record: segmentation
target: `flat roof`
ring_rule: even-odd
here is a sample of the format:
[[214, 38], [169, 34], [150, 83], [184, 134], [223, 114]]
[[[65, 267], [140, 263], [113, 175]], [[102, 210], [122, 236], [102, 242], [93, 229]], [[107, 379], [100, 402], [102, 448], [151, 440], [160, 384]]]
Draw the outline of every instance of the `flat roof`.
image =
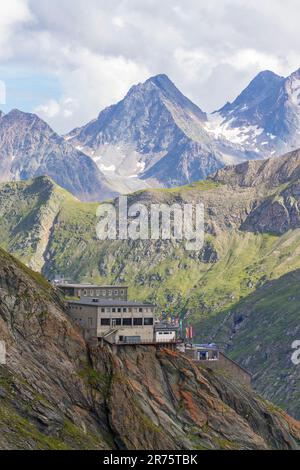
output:
[[154, 327], [156, 331], [157, 330], [177, 330], [175, 331], [179, 330], [179, 326], [173, 324], [159, 323], [155, 323]]
[[117, 288], [128, 289], [128, 286], [118, 285], [102, 285], [86, 284], [60, 283], [55, 285], [58, 287], [85, 288], [110, 288], [112, 289]]
[[93, 301], [93, 298], [83, 298], [85, 299], [75, 300], [67, 300], [67, 303], [72, 304], [91, 306], [110, 307], [150, 307], [154, 308], [156, 306], [150, 303], [146, 303], [131, 301], [119, 300], [115, 300], [107, 299], [109, 300], [101, 299], [94, 299], [97, 301]]

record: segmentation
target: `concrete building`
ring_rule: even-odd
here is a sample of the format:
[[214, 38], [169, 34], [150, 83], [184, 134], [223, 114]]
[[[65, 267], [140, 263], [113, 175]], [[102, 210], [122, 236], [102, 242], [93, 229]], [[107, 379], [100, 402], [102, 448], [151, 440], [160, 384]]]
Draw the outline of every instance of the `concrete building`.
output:
[[91, 298], [95, 298], [111, 300], [122, 300], [127, 301], [128, 295], [128, 286], [105, 285], [99, 286], [100, 285], [84, 284], [61, 283], [55, 285], [66, 297]]
[[154, 329], [154, 340], [157, 342], [171, 342], [176, 340], [178, 336], [179, 330], [179, 326], [177, 326], [167, 322], [155, 322]]
[[146, 342], [153, 342], [154, 338], [154, 324], [155, 306], [151, 304], [134, 302], [123, 300], [106, 300], [98, 298], [83, 298], [79, 300], [72, 300], [68, 301], [69, 313], [73, 320], [77, 323], [84, 329], [87, 339], [96, 338], [104, 338], [108, 341], [115, 344]]

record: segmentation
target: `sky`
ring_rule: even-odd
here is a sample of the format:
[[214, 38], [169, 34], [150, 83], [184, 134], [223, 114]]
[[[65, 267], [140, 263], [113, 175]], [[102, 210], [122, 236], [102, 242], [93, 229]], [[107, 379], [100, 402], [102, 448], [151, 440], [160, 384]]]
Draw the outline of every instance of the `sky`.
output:
[[300, 0], [108, 0], [11, 0], [0, 2], [0, 109], [6, 112], [16, 107], [24, 111], [34, 112], [47, 121], [57, 132], [64, 133], [95, 118], [102, 109], [122, 99], [132, 85], [143, 81], [153, 75], [165, 72], [181, 91], [205, 111], [210, 112], [233, 100], [259, 71], [269, 69], [285, 77], [300, 67], [299, 39]]

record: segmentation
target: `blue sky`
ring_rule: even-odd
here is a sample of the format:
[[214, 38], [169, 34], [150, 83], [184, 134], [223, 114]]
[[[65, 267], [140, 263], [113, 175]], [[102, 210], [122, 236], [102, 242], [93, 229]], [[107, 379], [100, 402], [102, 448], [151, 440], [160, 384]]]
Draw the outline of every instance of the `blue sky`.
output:
[[166, 73], [182, 91], [205, 111], [212, 111], [220, 107], [227, 101], [232, 101], [258, 72], [267, 69], [286, 76], [300, 67], [299, 48], [299, 28], [300, 0], [192, 0], [88, 0], [12, 0], [1, 3], [0, 20], [0, 79], [5, 81], [7, 88], [7, 104], [1, 107], [5, 112], [14, 107], [37, 113], [59, 132], [64, 133], [96, 117], [103, 108], [120, 100], [132, 85], [143, 81], [155, 74]]
[[57, 77], [46, 74], [40, 74], [23, 67], [6, 66], [8, 67], [0, 67], [0, 79], [5, 83], [6, 93], [6, 104], [0, 104], [0, 109], [5, 113], [15, 108], [25, 111], [32, 111], [42, 103], [46, 99], [50, 98], [59, 99], [62, 92], [60, 83]]

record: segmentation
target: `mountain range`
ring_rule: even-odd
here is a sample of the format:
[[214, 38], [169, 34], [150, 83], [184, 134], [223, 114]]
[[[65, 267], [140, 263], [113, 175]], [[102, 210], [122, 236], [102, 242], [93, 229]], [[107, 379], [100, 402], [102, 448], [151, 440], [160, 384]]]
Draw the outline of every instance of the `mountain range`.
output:
[[153, 187], [173, 187], [204, 179], [225, 165], [281, 154], [300, 147], [300, 69], [285, 78], [268, 71], [260, 72], [232, 103], [228, 103], [219, 110], [208, 115], [181, 93], [166, 75], [157, 75], [140, 84], [133, 86], [120, 102], [101, 111], [97, 118], [63, 137], [58, 135], [43, 121], [35, 115], [14, 110], [6, 115], [0, 115], [0, 159], [1, 181], [25, 179], [41, 175], [48, 175], [61, 186], [83, 200], [103, 200], [119, 193], [126, 193]]
[[133, 184], [141, 180], [144, 184], [169, 187], [178, 185], [205, 178], [210, 173], [215, 171], [226, 163], [233, 163], [245, 159], [245, 155], [227, 140], [220, 138], [216, 139], [206, 131], [207, 115], [179, 91], [166, 75], [159, 75], [148, 79], [145, 83], [133, 86], [123, 100], [101, 112], [97, 119], [80, 128], [73, 130], [66, 138], [73, 145], [91, 156], [105, 174], [112, 179], [116, 176], [131, 180]]

